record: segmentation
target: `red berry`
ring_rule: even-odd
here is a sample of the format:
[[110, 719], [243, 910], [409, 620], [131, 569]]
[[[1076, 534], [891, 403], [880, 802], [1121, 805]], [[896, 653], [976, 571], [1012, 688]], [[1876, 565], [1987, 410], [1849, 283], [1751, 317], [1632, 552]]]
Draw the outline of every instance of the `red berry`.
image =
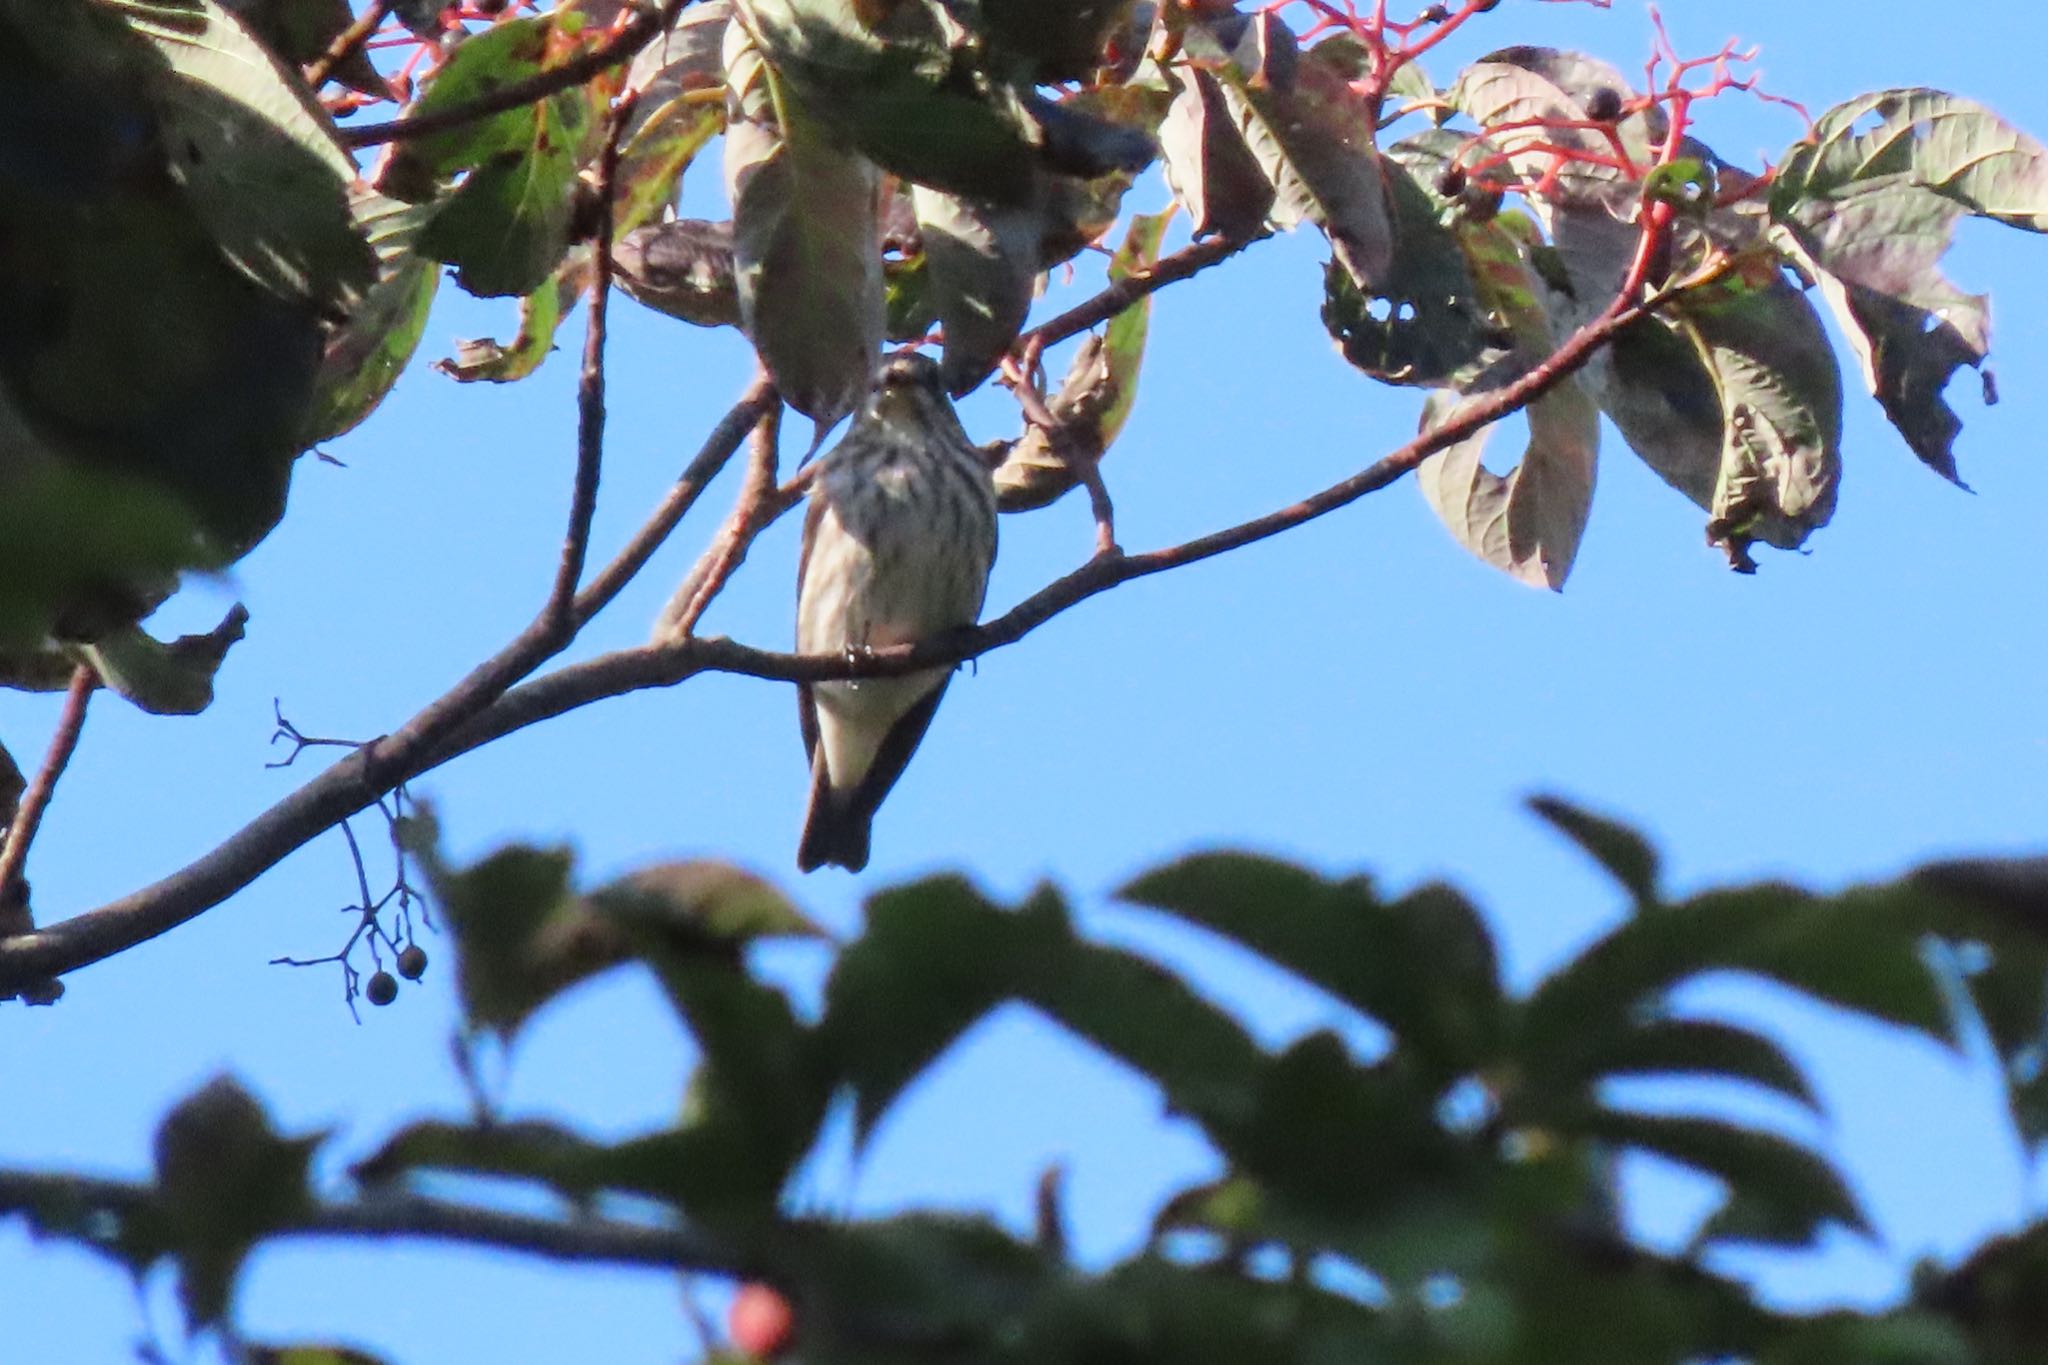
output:
[[742, 1352], [760, 1359], [774, 1359], [788, 1350], [794, 1337], [795, 1318], [787, 1299], [775, 1289], [761, 1283], [748, 1283], [741, 1287], [733, 1300], [728, 1317], [728, 1334], [733, 1345]]

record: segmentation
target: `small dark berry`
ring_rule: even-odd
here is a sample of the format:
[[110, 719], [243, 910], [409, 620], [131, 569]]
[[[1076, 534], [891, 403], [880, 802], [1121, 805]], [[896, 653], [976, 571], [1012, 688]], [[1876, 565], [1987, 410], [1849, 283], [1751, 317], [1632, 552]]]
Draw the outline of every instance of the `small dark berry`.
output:
[[365, 985], [364, 992], [365, 998], [374, 1006], [382, 1007], [391, 1004], [396, 998], [398, 987], [396, 979], [387, 972], [380, 970], [371, 975]]
[[1458, 197], [1465, 188], [1468, 182], [1467, 174], [1462, 167], [1452, 164], [1446, 166], [1440, 173], [1435, 182], [1438, 193], [1447, 199]]
[[406, 979], [416, 981], [420, 979], [428, 964], [428, 956], [424, 949], [413, 943], [400, 951], [396, 960], [397, 972]]
[[1621, 116], [1623, 105], [1622, 97], [1617, 91], [1609, 87], [1601, 87], [1592, 92], [1586, 102], [1585, 109], [1588, 118], [1593, 121], [1605, 123], [1615, 122]]
[[508, 0], [474, 0], [474, 7], [477, 12], [484, 15], [495, 15], [501, 13], [507, 6]]
[[1417, 18], [1417, 22], [1423, 24], [1435, 24], [1444, 22], [1449, 16], [1449, 12], [1444, 4], [1432, 4], [1422, 11]]

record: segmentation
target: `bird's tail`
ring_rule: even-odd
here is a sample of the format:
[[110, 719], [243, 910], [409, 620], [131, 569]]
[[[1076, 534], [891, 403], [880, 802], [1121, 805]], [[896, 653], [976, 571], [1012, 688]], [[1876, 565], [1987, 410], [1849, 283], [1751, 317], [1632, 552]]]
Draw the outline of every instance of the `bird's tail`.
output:
[[820, 745], [814, 757], [811, 798], [796, 857], [800, 871], [807, 873], [823, 865], [837, 865], [855, 873], [861, 871], [869, 862], [873, 803], [861, 800], [861, 788], [835, 793], [826, 774], [824, 748]]

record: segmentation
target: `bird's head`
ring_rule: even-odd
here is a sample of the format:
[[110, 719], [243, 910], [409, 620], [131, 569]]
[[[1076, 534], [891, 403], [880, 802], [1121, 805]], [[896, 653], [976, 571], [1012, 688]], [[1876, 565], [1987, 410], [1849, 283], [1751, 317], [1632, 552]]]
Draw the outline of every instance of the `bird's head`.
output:
[[928, 428], [939, 414], [948, 410], [949, 402], [937, 363], [927, 356], [916, 352], [904, 351], [887, 356], [877, 373], [868, 408], [875, 418], [887, 422], [913, 423]]

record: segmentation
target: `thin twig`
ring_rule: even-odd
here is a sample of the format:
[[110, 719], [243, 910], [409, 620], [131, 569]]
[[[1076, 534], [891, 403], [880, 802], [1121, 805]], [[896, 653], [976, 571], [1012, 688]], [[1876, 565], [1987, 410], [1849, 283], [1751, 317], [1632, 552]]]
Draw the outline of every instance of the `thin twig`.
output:
[[613, 188], [619, 166], [621, 137], [639, 98], [634, 94], [621, 99], [611, 113], [593, 187], [598, 208], [590, 244], [590, 295], [578, 396], [578, 446], [569, 523], [555, 580], [544, 615], [554, 628], [568, 633], [574, 630], [575, 597], [585, 564], [601, 473], [605, 406], [605, 354], [609, 300], [613, 269], [612, 244], [614, 215]]
[[[593, 701], [716, 671], [791, 682], [894, 675], [970, 659], [1017, 641], [1053, 616], [1121, 583], [1199, 561], [1277, 535], [1388, 485], [1432, 455], [1525, 405], [1584, 365], [1600, 347], [1686, 290], [1709, 282], [1727, 269], [1726, 263], [1636, 301], [1620, 297], [1520, 380], [1466, 402], [1442, 423], [1360, 472], [1288, 507], [1179, 545], [1132, 556], [1096, 557], [987, 623], [907, 646], [816, 656], [761, 651], [724, 639], [698, 637], [599, 656], [513, 687], [566, 642], [545, 615], [394, 734], [365, 745], [261, 814], [187, 867], [148, 887], [33, 933], [0, 940], [0, 996], [112, 956], [188, 921], [223, 901], [335, 822], [375, 803], [395, 786], [491, 740]], [[1161, 284], [1158, 267], [1146, 277], [1118, 284], [1039, 330], [1054, 339], [1093, 326]], [[770, 400], [760, 383], [726, 416], [691, 469], [711, 469], [730, 457]], [[615, 592], [667, 533], [650, 525], [584, 594]], [[1196, 265], [1188, 252], [1176, 253], [1178, 279], [1230, 253], [1204, 242], [1216, 254]], [[686, 508], [703, 485], [670, 496]]]
[[601, 45], [535, 75], [504, 85], [462, 105], [385, 122], [341, 129], [338, 136], [345, 147], [359, 148], [439, 133], [555, 95], [631, 59], [656, 36], [670, 27], [688, 0], [669, 0], [658, 10], [641, 10]]
[[690, 637], [699, 620], [745, 558], [752, 541], [781, 509], [777, 501], [778, 448], [780, 404], [770, 410], [754, 429], [747, 478], [725, 524], [669, 602], [657, 627], [657, 639], [670, 640]]
[[316, 91], [329, 80], [337, 68], [357, 54], [386, 18], [392, 6], [392, 0], [372, 0], [363, 12], [337, 36], [323, 53], [305, 68], [304, 74], [307, 85]]
[[[553, 636], [538, 621], [391, 735], [359, 746], [180, 871], [104, 905], [30, 933], [0, 939], [0, 1001], [38, 983], [129, 949], [191, 920], [241, 890], [277, 862], [342, 819], [372, 805], [405, 780], [437, 765], [430, 755], [447, 748], [448, 733], [482, 711], [553, 652]], [[714, 428], [654, 517], [576, 599], [575, 624], [586, 622], [635, 576], [746, 437], [773, 399], [773, 391], [758, 380]]]
[[0, 849], [0, 935], [11, 929], [28, 930], [33, 926], [29, 917], [24, 872], [27, 855], [57, 783], [73, 755], [83, 727], [91, 694], [100, 685], [98, 676], [91, 666], [80, 664], [73, 671], [57, 726], [50, 740], [42, 764], [22, 794]]
[[1090, 298], [1020, 336], [1017, 347], [1047, 347], [1111, 319], [1126, 308], [1150, 294], [1228, 259], [1262, 237], [1264, 233], [1254, 236], [1219, 236], [1192, 244], [1153, 263], [1150, 267], [1114, 282]]
[[1015, 364], [1007, 357], [1000, 380], [1014, 395], [1027, 423], [1041, 429], [1048, 444], [1089, 495], [1096, 531], [1096, 556], [1119, 555], [1114, 528], [1114, 507], [1100, 469], [1100, 451], [1086, 451], [1049, 408], [1032, 375], [1039, 346], [1034, 341], [1025, 351], [1033, 360]]

